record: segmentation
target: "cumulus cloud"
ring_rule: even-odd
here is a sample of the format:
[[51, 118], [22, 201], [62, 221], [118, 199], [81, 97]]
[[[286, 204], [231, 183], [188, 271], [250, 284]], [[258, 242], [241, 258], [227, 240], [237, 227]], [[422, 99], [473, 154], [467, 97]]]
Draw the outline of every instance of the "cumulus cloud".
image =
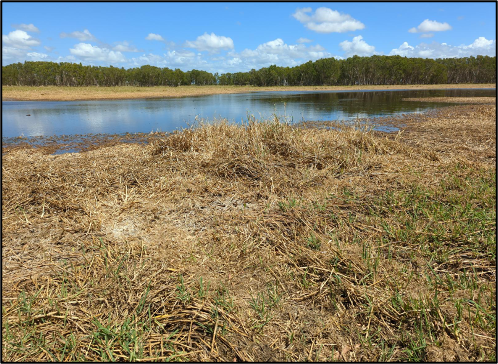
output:
[[436, 21], [432, 21], [428, 19], [425, 19], [418, 27], [414, 27], [408, 30], [411, 33], [421, 33], [434, 32], [451, 30], [453, 28], [447, 23], [440, 23]]
[[138, 67], [144, 65], [151, 65], [162, 68], [167, 67], [171, 69], [179, 68], [184, 71], [187, 71], [193, 69], [201, 69], [210, 72], [215, 70], [211, 70], [212, 64], [211, 65], [199, 55], [198, 55], [193, 52], [185, 50], [173, 50], [163, 54], [162, 56], [150, 53], [148, 54], [144, 54], [138, 57], [133, 57], [128, 64], [132, 67]]
[[494, 49], [495, 53], [496, 51], [496, 40], [488, 40], [484, 37], [480, 37], [473, 42], [473, 43], [468, 46], [461, 46], [465, 49], [487, 49], [489, 50]]
[[14, 29], [22, 30], [28, 32], [33, 32], [38, 33], [40, 32], [38, 28], [32, 24], [13, 24], [12, 27], [16, 28]]
[[31, 52], [27, 53], [27, 56], [31, 58], [31, 61], [45, 61], [48, 56], [49, 55], [41, 53], [35, 52]]
[[116, 45], [112, 48], [113, 50], [121, 52], [141, 52], [137, 48], [129, 44], [128, 42], [124, 41], [122, 42], [115, 42]]
[[237, 70], [243, 70], [258, 69], [262, 67], [267, 67], [274, 64], [285, 67], [292, 67], [301, 64], [310, 60], [316, 60], [322, 58], [332, 57], [332, 54], [328, 53], [321, 45], [306, 46], [305, 44], [298, 44], [290, 45], [285, 43], [280, 37], [276, 39], [262, 44], [255, 49], [245, 49], [239, 53], [233, 51], [228, 53], [228, 60], [224, 62], [227, 66], [234, 67], [236, 66]]
[[152, 33], [149, 33], [147, 37], [144, 39], [149, 40], [163, 41], [164, 42], [165, 40], [161, 35]]
[[94, 41], [94, 42], [98, 41], [86, 28], [83, 32], [77, 31], [75, 31], [71, 33], [67, 33], [63, 32], [60, 34], [60, 38], [75, 38], [82, 42], [85, 41]]
[[[401, 46], [397, 49], [401, 52], [405, 52], [407, 53], [414, 50], [414, 47], [409, 45], [407, 42], [403, 42]], [[392, 52], [396, 50], [392, 50], [390, 55], [395, 55], [399, 53], [393, 54], [394, 53]], [[401, 55], [400, 53], [399, 55]]]
[[[164, 43], [167, 47], [171, 47], [170, 48], [175, 46], [175, 43], [170, 41], [168, 41], [160, 35], [159, 34], [149, 33], [147, 37], [145, 38], [146, 40], [157, 41]], [[141, 50], [138, 51], [141, 52]]]
[[480, 55], [487, 56], [496, 56], [496, 40], [488, 40], [484, 37], [478, 37], [472, 44], [468, 45], [453, 46], [446, 43], [440, 43], [434, 42], [430, 44], [422, 43], [416, 46], [411, 46], [405, 41], [399, 48], [391, 50], [390, 55], [397, 55], [409, 57], [432, 58], [444, 58], [467, 57]]
[[297, 42], [298, 43], [309, 43], [313, 42], [312, 40], [305, 38], [302, 37], [298, 39]]
[[295, 45], [291, 45], [285, 44], [283, 40], [279, 38], [275, 39], [275, 40], [264, 43], [260, 45], [254, 50], [246, 49], [240, 53], [244, 57], [257, 57], [264, 58], [265, 54], [278, 60], [278, 56], [285, 58], [306, 58], [309, 52], [319, 52], [324, 51], [323, 47], [319, 45], [311, 46], [307, 47], [303, 44]]
[[312, 10], [309, 6], [308, 8], [298, 8], [293, 15], [293, 17], [303, 24], [304, 24], [306, 28], [319, 33], [326, 33], [339, 32], [339, 33], [364, 29], [365, 25], [359, 21], [353, 18], [348, 14], [341, 13], [326, 7], [321, 7], [317, 9], [313, 15]]
[[14, 59], [19, 59], [24, 56], [26, 55], [26, 50], [21, 49], [13, 47], [3, 46], [2, 49], [2, 60], [9, 61], [16, 60]]
[[113, 51], [106, 48], [101, 48], [97, 46], [92, 46], [91, 44], [83, 43], [79, 43], [70, 49], [70, 53], [75, 56], [79, 57], [87, 61], [98, 61], [107, 62], [111, 64], [115, 63], [124, 62], [127, 60], [122, 53], [118, 51]]
[[31, 61], [37, 61], [44, 60], [47, 56], [46, 54], [38, 53], [33, 51], [32, 47], [40, 45], [40, 41], [33, 38], [23, 30], [16, 30], [6, 35], [2, 35], [3, 46], [2, 49], [2, 61], [11, 62], [30, 60]]
[[375, 47], [367, 44], [363, 39], [362, 35], [357, 35], [359, 36], [354, 37], [352, 41], [344, 41], [339, 44], [344, 51], [346, 56], [349, 57], [354, 55], [363, 56], [372, 56], [375, 52]]
[[7, 35], [2, 35], [2, 39], [3, 43], [14, 48], [27, 49], [36, 46], [40, 45], [40, 41], [33, 38], [23, 30], [16, 30], [11, 32]]
[[[77, 58], [72, 55], [67, 55], [69, 56], [59, 56], [56, 61], [57, 63], [66, 62], [73, 63], [78, 61]], [[86, 62], [84, 61], [83, 61], [82, 64]]]
[[168, 52], [164, 54], [164, 61], [168, 64], [170, 68], [177, 67], [184, 69], [189, 66], [193, 67], [191, 68], [201, 67], [201, 65], [205, 65], [207, 62], [202, 58], [200, 54], [197, 54], [193, 52], [185, 50], [173, 50]]
[[159, 67], [166, 67], [162, 64], [164, 63], [162, 57], [151, 53], [147, 54], [149, 55], [144, 54], [138, 57], [133, 57], [131, 60], [132, 65], [134, 66], [151, 65]]
[[231, 66], [235, 66], [243, 62], [242, 61], [239, 57], [235, 57], [231, 59], [226, 62]]
[[213, 33], [209, 34], [205, 33], [200, 36], [194, 41], [187, 41], [184, 45], [188, 48], [193, 48], [199, 51], [207, 51], [211, 53], [216, 53], [222, 50], [234, 49], [234, 44], [232, 39], [228, 37], [222, 36], [218, 36]]

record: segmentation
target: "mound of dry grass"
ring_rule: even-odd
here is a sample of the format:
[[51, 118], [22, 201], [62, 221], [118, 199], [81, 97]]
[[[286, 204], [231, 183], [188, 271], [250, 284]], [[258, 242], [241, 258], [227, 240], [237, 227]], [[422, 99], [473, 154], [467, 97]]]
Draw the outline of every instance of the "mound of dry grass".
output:
[[[496, 338], [496, 169], [486, 153], [496, 153], [496, 144], [489, 144], [487, 149], [470, 148], [464, 153], [448, 140], [453, 129], [462, 126], [463, 115], [479, 118], [480, 134], [491, 133], [496, 124], [495, 106], [480, 105], [472, 109], [445, 109], [437, 117], [429, 115], [405, 133], [386, 137], [361, 129], [326, 130], [293, 126], [274, 120], [235, 125], [222, 121], [207, 123], [160, 138], [147, 145], [123, 144], [75, 154], [47, 155], [36, 149], [13, 149], [2, 155], [2, 284], [2, 352], [4, 360], [162, 361], [166, 360], [279, 361], [460, 361], [495, 360]], [[424, 127], [440, 131], [433, 139], [425, 140]]]

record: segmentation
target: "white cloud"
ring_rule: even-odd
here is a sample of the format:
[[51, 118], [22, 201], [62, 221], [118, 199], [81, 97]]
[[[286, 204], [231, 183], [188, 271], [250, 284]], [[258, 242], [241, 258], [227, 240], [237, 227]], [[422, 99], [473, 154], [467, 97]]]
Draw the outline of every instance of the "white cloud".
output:
[[107, 62], [111, 64], [121, 62], [125, 62], [126, 59], [121, 52], [117, 51], [113, 51], [106, 48], [101, 48], [97, 46], [92, 46], [91, 44], [83, 43], [79, 43], [70, 49], [70, 53], [75, 56], [79, 57], [87, 61], [98, 61]]
[[[168, 41], [160, 35], [159, 34], [149, 33], [147, 37], [145, 38], [146, 40], [157, 41], [164, 43], [167, 47], [174, 47], [175, 45], [175, 43], [170, 41]], [[141, 50], [138, 51], [141, 52]]]
[[359, 36], [354, 37], [352, 41], [344, 41], [339, 44], [344, 51], [347, 57], [355, 55], [362, 56], [372, 56], [375, 52], [375, 47], [367, 44], [363, 39], [362, 35], [357, 35]]
[[397, 55], [409, 57], [434, 58], [442, 58], [467, 57], [480, 55], [487, 56], [496, 56], [496, 40], [488, 40], [484, 37], [480, 37], [471, 44], [467, 45], [453, 46], [446, 43], [441, 43], [433, 42], [430, 44], [422, 43], [414, 47], [405, 42], [398, 48], [390, 51], [389, 55]]
[[434, 34], [432, 33], [423, 33], [425, 34], [421, 34], [420, 37], [421, 38], [430, 38], [434, 36]]
[[11, 32], [7, 35], [2, 35], [2, 40], [4, 44], [11, 46], [14, 48], [28, 49], [32, 47], [40, 45], [40, 41], [33, 38], [23, 30], [16, 30]]
[[38, 33], [40, 32], [38, 28], [32, 24], [13, 24], [12, 27], [16, 28], [14, 29], [22, 30], [28, 32], [33, 32]]
[[472, 44], [467, 47], [467, 48], [476, 49], [490, 49], [494, 47], [495, 49], [495, 42], [497, 41], [489, 40], [488, 40], [484, 37], [479, 37], [479, 38], [475, 40]]
[[411, 33], [423, 33], [430, 32], [445, 31], [450, 30], [453, 28], [447, 23], [440, 23], [436, 21], [432, 21], [428, 19], [426, 19], [417, 27], [410, 28], [408, 31]]
[[26, 55], [26, 50], [22, 49], [15, 48], [13, 47], [3, 46], [2, 49], [2, 59], [8, 61], [16, 60], [20, 60], [20, 58]]
[[160, 56], [149, 53], [149, 55], [144, 54], [141, 56], [132, 58], [131, 61], [134, 66], [149, 65], [165, 67], [160, 63], [164, 60], [160, 57]]
[[[70, 55], [63, 57], [64, 56], [59, 56], [56, 61], [57, 63], [66, 62], [74, 63], [78, 61], [77, 58], [72, 55]], [[87, 62], [83, 61], [82, 64], [86, 63]]]
[[233, 59], [227, 61], [227, 64], [231, 65], [229, 66], [234, 66], [239, 64], [243, 62], [242, 61], [239, 57], [236, 57], [232, 58]]
[[428, 49], [424, 50], [419, 50], [419, 51], [418, 55], [423, 58], [430, 58], [432, 54], [433, 56], [434, 50], [432, 49]]
[[98, 41], [86, 28], [83, 32], [77, 31], [75, 31], [71, 33], [67, 33], [63, 32], [60, 34], [60, 38], [75, 38], [82, 42], [85, 41], [94, 41], [94, 42]]
[[253, 68], [257, 69], [275, 64], [284, 67], [292, 67], [301, 64], [310, 60], [316, 60], [322, 58], [332, 57], [332, 54], [328, 53], [320, 44], [309, 46], [302, 44], [298, 44], [290, 45], [285, 43], [280, 37], [276, 39], [262, 44], [255, 49], [245, 49], [239, 53], [232, 51], [227, 54], [232, 59], [224, 64], [230, 67], [236, 67], [237, 71], [247, 71]]
[[122, 42], [115, 42], [116, 45], [112, 48], [113, 50], [121, 52], [141, 52], [137, 48], [129, 44], [128, 42], [124, 41]]
[[165, 40], [161, 35], [152, 33], [149, 33], [147, 37], [144, 39], [149, 40], [163, 41], [164, 42]]
[[[36, 43], [29, 42], [25, 42], [26, 38], [22, 37], [21, 38], [11, 37], [6, 39], [3, 35], [3, 40], [5, 44], [13, 44], [13, 47], [9, 46], [2, 46], [2, 60], [9, 64], [11, 63], [29, 61], [49, 61], [50, 59], [47, 54], [36, 52], [31, 49], [28, 45], [37, 45], [39, 44], [38, 40]], [[48, 50], [52, 50], [54, 48], [47, 47], [43, 47]], [[25, 32], [20, 30], [19, 30], [19, 32]]]
[[142, 55], [138, 57], [133, 57], [130, 61], [128, 65], [132, 67], [139, 67], [143, 65], [150, 65], [163, 68], [167, 67], [171, 69], [179, 68], [183, 71], [188, 71], [194, 69], [199, 69], [209, 71], [207, 72], [215, 71], [212, 63], [208, 64], [208, 62], [199, 55], [193, 52], [185, 50], [173, 50], [165, 53], [161, 56], [151, 53]]
[[209, 34], [205, 33], [200, 36], [194, 41], [187, 41], [184, 45], [188, 48], [193, 48], [199, 51], [207, 51], [211, 53], [216, 53], [222, 50], [234, 49], [234, 44], [232, 39], [228, 37], [222, 36], [218, 36], [213, 33]]
[[294, 12], [293, 17], [297, 19], [299, 22], [304, 23], [310, 21], [310, 16], [307, 14], [305, 13], [308, 13], [312, 11], [312, 8], [308, 7], [306, 8], [297, 8], [295, 14]]
[[312, 40], [305, 38], [302, 37], [298, 39], [297, 42], [298, 43], [309, 43], [313, 42]]
[[203, 60], [201, 56], [193, 52], [185, 50], [168, 51], [168, 52], [164, 54], [164, 59], [169, 68], [178, 67], [182, 67], [184, 70], [186, 66], [190, 66], [193, 68], [199, 67], [202, 64], [208, 63], [204, 60]]
[[306, 47], [304, 44], [292, 45], [285, 44], [283, 40], [279, 38], [262, 44], [254, 50], [246, 49], [240, 53], [244, 57], [256, 57], [261, 59], [265, 59], [265, 56], [271, 57], [276, 60], [280, 59], [284, 60], [294, 58], [308, 58], [310, 52], [315, 52], [315, 54], [324, 50], [322, 46], [318, 45]]
[[364, 29], [365, 25], [359, 21], [353, 18], [348, 14], [341, 13], [326, 7], [317, 8], [314, 14], [308, 15], [313, 10], [309, 7], [307, 8], [297, 9], [293, 16], [297, 20], [305, 25], [306, 28], [319, 33], [326, 33], [339, 32], [339, 33]]
[[27, 56], [31, 58], [31, 61], [44, 61], [49, 56], [46, 54], [34, 52], [29, 52], [31, 53], [27, 53]]
[[399, 47], [399, 51], [400, 50], [404, 52], [407, 52], [415, 50], [414, 49], [414, 47], [409, 45], [407, 42], [403, 42], [403, 44]]

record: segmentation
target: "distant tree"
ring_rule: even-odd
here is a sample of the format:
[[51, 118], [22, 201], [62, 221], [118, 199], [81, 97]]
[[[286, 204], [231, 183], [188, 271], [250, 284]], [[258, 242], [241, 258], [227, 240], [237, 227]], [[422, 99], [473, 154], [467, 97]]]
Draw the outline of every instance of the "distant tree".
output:
[[374, 56], [369, 57], [354, 56], [344, 60], [329, 58], [312, 61], [293, 67], [281, 67], [274, 65], [257, 70], [252, 69], [248, 72], [215, 74], [194, 69], [185, 73], [179, 69], [160, 68], [148, 65], [127, 69], [114, 67], [88, 66], [74, 63], [34, 62], [15, 63], [2, 67], [2, 85], [39, 86], [55, 85], [60, 86], [119, 86], [123, 85], [140, 86], [176, 86], [193, 84], [198, 85], [243, 85], [266, 86], [301, 85], [375, 85], [465, 83], [496, 83], [496, 57], [485, 56], [439, 59], [408, 58], [399, 56]]

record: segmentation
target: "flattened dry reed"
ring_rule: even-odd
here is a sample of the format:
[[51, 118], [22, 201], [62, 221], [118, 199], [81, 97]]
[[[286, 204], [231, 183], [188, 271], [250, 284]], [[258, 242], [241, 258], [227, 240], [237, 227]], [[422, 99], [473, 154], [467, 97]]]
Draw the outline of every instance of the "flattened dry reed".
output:
[[[122, 144], [77, 154], [45, 155], [41, 149], [14, 149], [2, 155], [2, 280], [2, 352], [4, 360], [165, 361], [266, 361], [270, 360], [421, 361], [492, 360], [495, 348], [496, 268], [496, 177], [496, 144], [487, 139], [496, 127], [495, 106], [475, 105], [450, 108], [403, 122], [407, 126], [405, 132], [388, 136], [356, 128], [330, 130], [293, 126], [274, 120], [233, 125], [225, 121], [203, 123], [144, 145]], [[480, 134], [468, 134], [477, 125]]]

